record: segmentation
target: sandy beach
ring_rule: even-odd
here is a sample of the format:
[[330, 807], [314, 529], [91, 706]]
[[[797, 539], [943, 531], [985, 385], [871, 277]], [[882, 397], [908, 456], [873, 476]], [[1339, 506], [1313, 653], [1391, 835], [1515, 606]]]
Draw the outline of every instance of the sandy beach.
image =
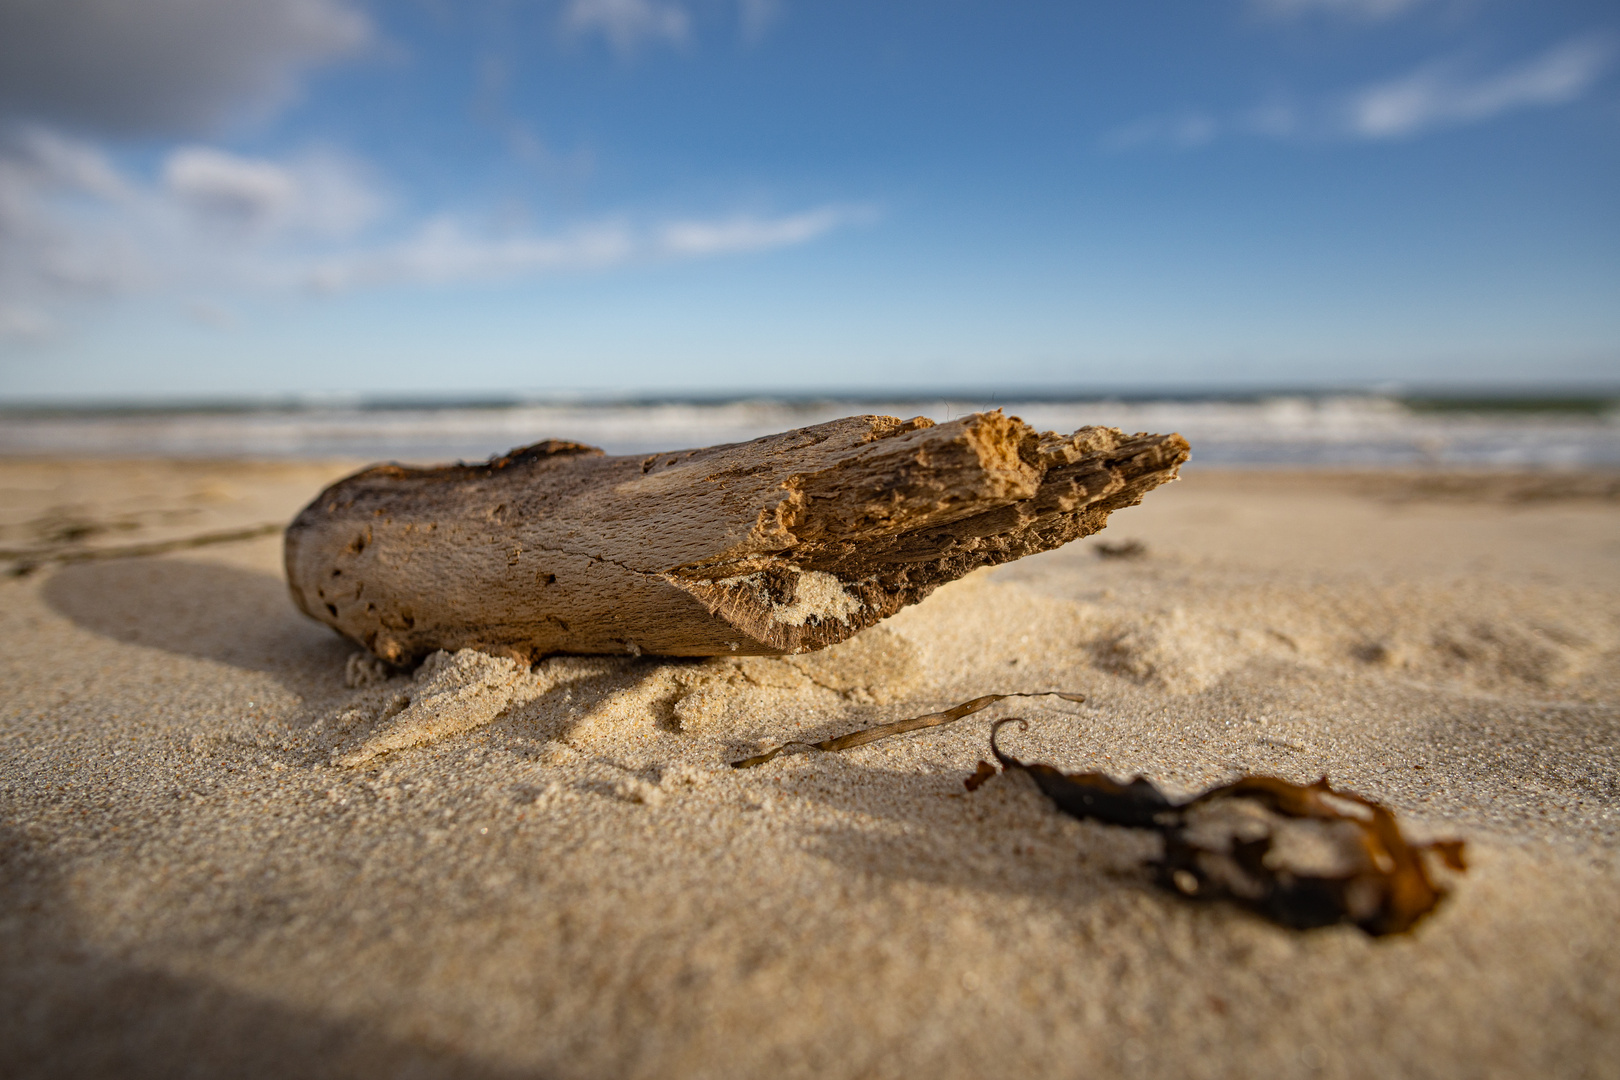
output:
[[[1620, 1077], [1620, 484], [1613, 473], [1189, 471], [1087, 541], [962, 579], [840, 647], [800, 657], [671, 662], [631, 657], [550, 657], [529, 670], [492, 669], [465, 655], [392, 676], [355, 661], [356, 647], [295, 611], [282, 580], [278, 526], [351, 463], [12, 459], [0, 464], [0, 774], [0, 1071], [11, 1077], [983, 1077]], [[1020, 775], [964, 788], [998, 716], [1029, 719], [1005, 744], [1023, 759], [1150, 779], [1181, 795], [1254, 771], [1305, 783], [1320, 776], [1391, 807], [1413, 837], [1465, 839], [1471, 866], [1413, 933], [1375, 939], [1350, 926], [1294, 932], [1231, 905], [1189, 901], [1154, 884], [1152, 836], [1063, 817]], [[950, 726], [836, 754], [796, 752], [746, 772], [726, 763], [787, 739], [821, 738], [994, 692], [1082, 692], [1087, 702], [1009, 701]], [[258, 536], [166, 550], [160, 547], [261, 529]], [[134, 544], [150, 555], [97, 557]]]

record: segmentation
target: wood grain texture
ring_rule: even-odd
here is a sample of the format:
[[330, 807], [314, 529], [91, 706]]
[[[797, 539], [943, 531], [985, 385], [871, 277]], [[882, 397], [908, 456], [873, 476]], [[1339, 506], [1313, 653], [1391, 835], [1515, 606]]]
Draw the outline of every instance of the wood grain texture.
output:
[[436, 649], [473, 648], [528, 659], [552, 652], [680, 655], [776, 655], [809, 651], [841, 641], [970, 571], [1059, 546], [1104, 528], [1109, 512], [1139, 502], [1147, 491], [1174, 478], [1189, 449], [1180, 435], [1126, 435], [1116, 429], [1089, 426], [1069, 435], [1043, 433], [995, 410], [936, 425], [925, 418], [851, 417], [742, 443], [642, 456], [608, 456], [593, 447], [553, 440], [530, 445], [483, 464], [421, 469], [390, 464], [371, 467], [332, 485], [298, 515], [286, 531], [284, 564], [298, 608], [393, 663], [408, 663]]

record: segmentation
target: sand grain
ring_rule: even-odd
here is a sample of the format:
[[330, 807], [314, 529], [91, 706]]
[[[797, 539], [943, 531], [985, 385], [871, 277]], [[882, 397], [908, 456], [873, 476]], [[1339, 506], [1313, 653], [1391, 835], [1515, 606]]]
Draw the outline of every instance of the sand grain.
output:
[[[1149, 1077], [1620, 1076], [1620, 868], [1620, 507], [1589, 494], [1482, 497], [1415, 501], [1413, 478], [1197, 473], [1116, 518], [1101, 540], [1141, 540], [1145, 556], [1099, 560], [1085, 543], [965, 579], [835, 650], [779, 659], [547, 658], [531, 672], [479, 656], [446, 656], [412, 676], [354, 662], [352, 647], [291, 610], [272, 539], [158, 557], [46, 567], [0, 586], [0, 1048], [14, 1076], [226, 1075], [527, 1077], [1128, 1075]], [[1305, 782], [1319, 775], [1391, 805], [1418, 836], [1465, 836], [1475, 864], [1447, 903], [1411, 936], [1375, 941], [1348, 927], [1295, 934], [1228, 907], [1186, 902], [1151, 884], [1151, 838], [1058, 816], [1021, 777], [964, 790], [995, 716], [1028, 716], [1008, 750], [1067, 768], [1146, 773], [1178, 793], [1258, 770]], [[287, 465], [270, 484], [257, 466], [0, 462], [10, 529], [40, 533], [63, 506], [83, 521], [135, 520], [119, 542], [179, 523], [139, 515], [141, 506], [204, 507], [180, 524], [214, 528], [292, 511], [333, 469]], [[1079, 689], [1088, 703], [1010, 701], [950, 727], [835, 754], [793, 753], [743, 773], [725, 763], [788, 739], [817, 739], [996, 691]]]

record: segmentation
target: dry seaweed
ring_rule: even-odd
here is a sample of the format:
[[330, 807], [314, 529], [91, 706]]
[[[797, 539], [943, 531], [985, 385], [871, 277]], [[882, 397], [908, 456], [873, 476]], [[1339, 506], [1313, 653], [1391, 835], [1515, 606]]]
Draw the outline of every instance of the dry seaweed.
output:
[[[1358, 795], [1333, 789], [1325, 778], [1304, 787], [1276, 777], [1247, 776], [1176, 803], [1141, 775], [1123, 784], [1100, 772], [1069, 774], [1041, 762], [1027, 763], [1003, 753], [996, 738], [1003, 725], [1028, 721], [1009, 717], [991, 725], [991, 753], [1004, 769], [1024, 772], [1063, 814], [1113, 825], [1155, 831], [1164, 839], [1164, 853], [1155, 865], [1160, 883], [1190, 898], [1234, 900], [1286, 926], [1303, 929], [1350, 921], [1373, 936], [1407, 932], [1446, 895], [1430, 874], [1431, 858], [1458, 872], [1466, 869], [1463, 841], [1408, 842], [1389, 809]], [[763, 765], [793, 746], [836, 752], [913, 731], [950, 724], [1008, 698], [1054, 696], [1079, 703], [1082, 694], [1051, 692], [984, 695], [944, 710], [856, 731], [815, 743], [792, 741], [731, 765], [738, 770]], [[982, 760], [963, 784], [971, 793], [998, 773], [994, 766]]]
[[[1326, 777], [1306, 787], [1268, 776], [1246, 776], [1177, 804], [1142, 776], [1122, 784], [1101, 773], [1066, 774], [1044, 763], [1025, 763], [1002, 752], [996, 741], [1000, 728], [1021, 718], [999, 719], [991, 728], [991, 751], [1004, 769], [1024, 771], [1064, 814], [1114, 825], [1155, 830], [1164, 838], [1164, 854], [1156, 866], [1161, 883], [1189, 897], [1232, 899], [1292, 928], [1311, 928], [1348, 920], [1373, 936], [1407, 931], [1436, 906], [1445, 892], [1432, 880], [1424, 858], [1432, 855], [1454, 870], [1466, 869], [1461, 840], [1416, 845], [1405, 840], [1391, 811], [1365, 798], [1330, 788]], [[983, 762], [967, 783], [971, 791], [988, 779]]]
[[946, 725], [978, 712], [1000, 701], [1008, 699], [1053, 696], [1076, 703], [1085, 701], [1084, 695], [1066, 692], [1047, 691], [985, 695], [957, 705], [949, 709], [860, 730], [819, 742], [790, 741], [759, 755], [730, 763], [734, 769], [743, 769], [763, 765], [791, 747], [802, 747], [831, 752], [846, 750], [897, 735], [921, 729]]
[[0, 559], [14, 563], [9, 572], [14, 577], [25, 576], [47, 563], [72, 563], [110, 559], [151, 556], [200, 547], [251, 540], [281, 531], [282, 527], [279, 523], [262, 523], [257, 525], [166, 540], [96, 548], [76, 546], [77, 541], [90, 534], [76, 530], [66, 530], [56, 535], [65, 542], [46, 547], [18, 549], [0, 549]]

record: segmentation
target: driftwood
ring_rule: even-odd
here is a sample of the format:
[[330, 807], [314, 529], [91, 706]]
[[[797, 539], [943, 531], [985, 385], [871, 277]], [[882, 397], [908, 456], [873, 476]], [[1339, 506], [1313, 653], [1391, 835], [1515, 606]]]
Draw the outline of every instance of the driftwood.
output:
[[389, 464], [371, 467], [332, 485], [298, 515], [286, 532], [284, 560], [296, 605], [391, 663], [406, 664], [436, 649], [472, 648], [527, 659], [552, 652], [682, 655], [775, 655], [810, 651], [841, 641], [972, 570], [1054, 548], [1103, 528], [1110, 511], [1138, 503], [1147, 491], [1174, 478], [1189, 449], [1180, 435], [1126, 435], [1113, 428], [1085, 427], [1071, 435], [1043, 434], [996, 410], [937, 425], [924, 418], [852, 417], [742, 443], [644, 456], [606, 456], [596, 448], [553, 440], [522, 448], [483, 464], [421, 469]]

